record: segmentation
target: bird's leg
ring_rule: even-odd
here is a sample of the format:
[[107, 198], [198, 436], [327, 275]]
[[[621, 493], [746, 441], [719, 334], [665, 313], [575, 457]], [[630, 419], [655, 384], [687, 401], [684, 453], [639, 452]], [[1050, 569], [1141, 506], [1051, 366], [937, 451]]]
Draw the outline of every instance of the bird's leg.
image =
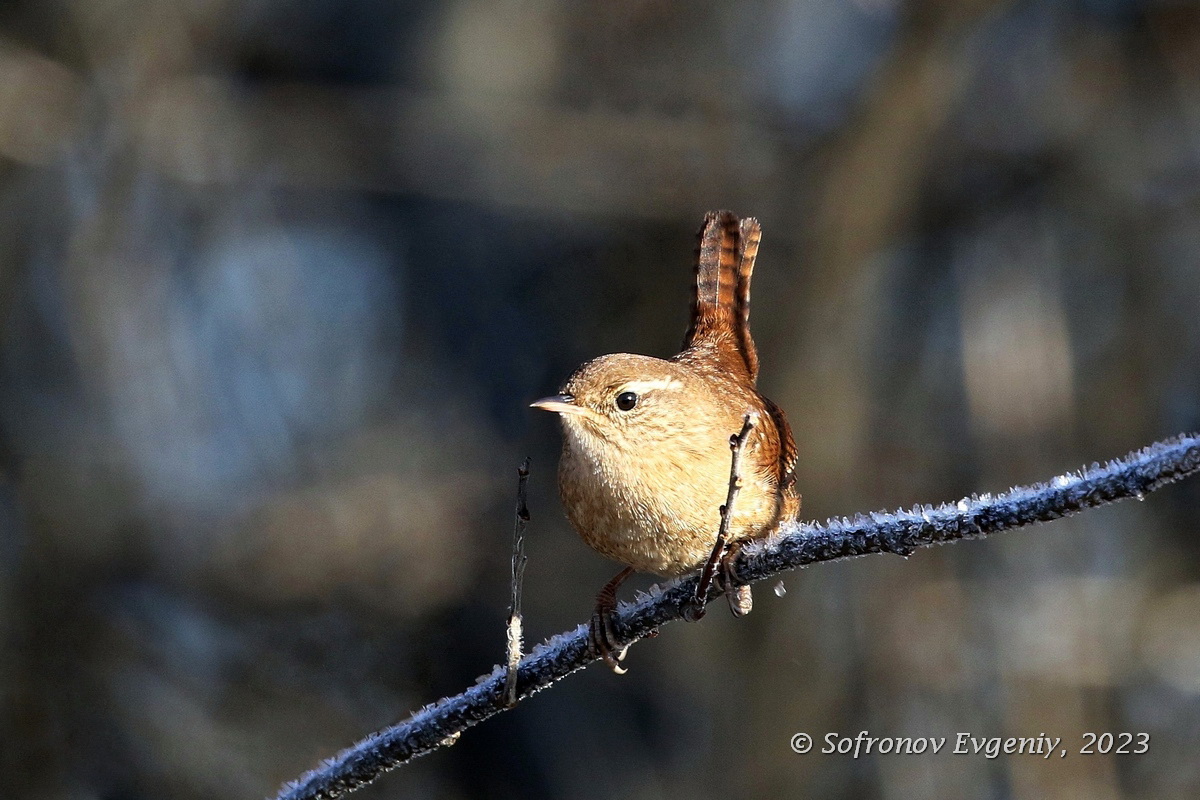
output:
[[750, 585], [737, 585], [737, 576], [735, 562], [742, 545], [742, 542], [733, 542], [726, 549], [720, 561], [719, 585], [723, 589], [731, 611], [735, 617], [743, 617], [752, 611], [753, 603], [752, 591]]
[[589, 623], [589, 648], [593, 655], [601, 657], [616, 674], [624, 674], [627, 670], [621, 666], [627, 647], [618, 650], [611, 617], [616, 608], [616, 590], [634, 571], [632, 567], [626, 567], [609, 581], [598, 593], [594, 610]]

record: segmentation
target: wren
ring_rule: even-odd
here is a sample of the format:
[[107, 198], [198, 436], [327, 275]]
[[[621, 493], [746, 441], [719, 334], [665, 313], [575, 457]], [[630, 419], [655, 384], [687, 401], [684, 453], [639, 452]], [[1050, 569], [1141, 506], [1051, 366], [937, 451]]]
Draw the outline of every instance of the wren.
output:
[[[559, 394], [535, 401], [532, 407], [558, 413], [564, 429], [558, 475], [559, 492], [570, 523], [588, 546], [626, 566], [598, 595], [590, 627], [590, 645], [617, 673], [623, 672], [610, 623], [617, 587], [634, 571], [677, 577], [719, 557], [725, 591], [735, 615], [750, 610], [749, 586], [734, 586], [733, 558], [743, 541], [765, 536], [799, 513], [801, 499], [793, 481], [797, 454], [790, 427], [782, 410], [755, 389], [759, 362], [749, 327], [750, 282], [762, 231], [758, 221], [721, 211], [707, 214], [699, 235], [691, 318], [681, 352], [668, 359], [623, 353], [600, 356], [581, 365], [564, 383]], [[714, 551], [731, 476], [730, 441], [747, 424], [751, 425], [741, 450], [740, 490], [728, 516], [728, 544]]]

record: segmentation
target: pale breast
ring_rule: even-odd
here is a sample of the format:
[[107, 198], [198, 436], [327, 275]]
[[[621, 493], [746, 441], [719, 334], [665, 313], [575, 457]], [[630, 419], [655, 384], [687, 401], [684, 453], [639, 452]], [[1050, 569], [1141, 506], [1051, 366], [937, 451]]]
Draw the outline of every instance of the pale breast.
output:
[[[720, 506], [726, 501], [731, 453], [720, 436], [715, 446], [700, 450], [660, 447], [632, 458], [593, 458], [584, 444], [567, 432], [559, 468], [559, 489], [570, 521], [586, 544], [606, 556], [641, 571], [670, 576], [687, 572], [704, 563], [714, 546], [720, 522]], [[774, 488], [765, 474], [754, 466], [755, 449], [749, 447], [743, 457], [743, 483], [731, 521], [732, 540], [764, 534], [774, 525], [777, 513]]]

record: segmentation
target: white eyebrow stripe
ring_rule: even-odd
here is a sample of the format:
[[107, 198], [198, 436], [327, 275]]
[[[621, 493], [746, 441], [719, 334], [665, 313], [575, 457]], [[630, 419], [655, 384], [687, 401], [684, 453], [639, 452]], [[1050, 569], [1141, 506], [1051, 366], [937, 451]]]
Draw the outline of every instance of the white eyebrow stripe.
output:
[[647, 380], [631, 381], [623, 385], [622, 391], [632, 391], [636, 393], [643, 393], [650, 390], [659, 389], [676, 389], [681, 387], [682, 383], [675, 379], [656, 379], [652, 380]]

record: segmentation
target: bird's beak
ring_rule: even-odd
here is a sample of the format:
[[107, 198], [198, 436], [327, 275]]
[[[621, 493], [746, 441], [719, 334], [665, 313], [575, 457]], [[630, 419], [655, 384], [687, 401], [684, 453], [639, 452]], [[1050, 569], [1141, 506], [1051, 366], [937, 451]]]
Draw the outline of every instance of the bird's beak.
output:
[[573, 396], [566, 394], [561, 394], [542, 398], [532, 403], [529, 407], [563, 414], [586, 415], [589, 411], [584, 407], [577, 405]]

